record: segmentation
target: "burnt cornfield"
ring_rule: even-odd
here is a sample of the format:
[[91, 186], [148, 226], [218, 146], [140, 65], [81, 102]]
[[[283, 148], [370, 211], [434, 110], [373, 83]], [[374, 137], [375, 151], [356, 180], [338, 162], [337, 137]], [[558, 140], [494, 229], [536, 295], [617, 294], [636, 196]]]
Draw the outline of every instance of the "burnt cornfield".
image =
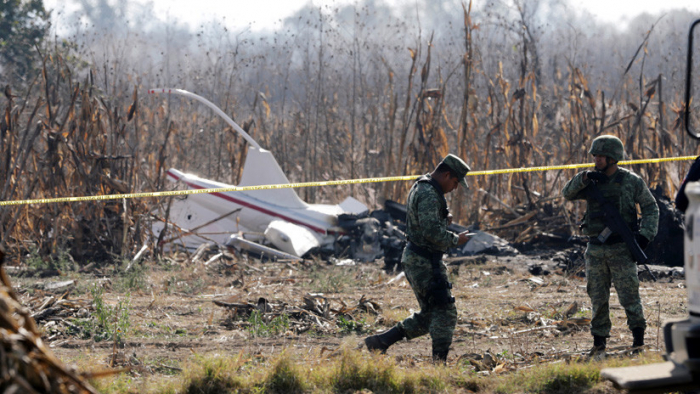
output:
[[[55, 35], [37, 50], [40, 73], [22, 80], [6, 81], [0, 136], [1, 201], [156, 191], [170, 188], [163, 176], [170, 167], [236, 185], [245, 159], [246, 143], [234, 130], [201, 104], [175, 96], [147, 94], [150, 88], [181, 88], [203, 96], [220, 107], [275, 156], [291, 182], [304, 182], [428, 173], [447, 152], [460, 155], [476, 170], [587, 163], [590, 140], [603, 133], [621, 137], [629, 159], [697, 155], [697, 144], [684, 136], [682, 120], [686, 30], [693, 16], [680, 12], [661, 17], [637, 17], [624, 32], [589, 24], [565, 13], [547, 23], [537, 22], [558, 11], [533, 2], [518, 1], [472, 12], [470, 5], [456, 3], [420, 18], [414, 10], [393, 11], [377, 2], [338, 8], [305, 8], [272, 33], [232, 32], [215, 22], [187, 35], [181, 27], [152, 33], [127, 29], [101, 32], [85, 29], [61, 39]], [[153, 208], [168, 199], [144, 198], [10, 206], [0, 209], [0, 237], [12, 260], [31, 254], [48, 261], [63, 256], [79, 265], [130, 258], [145, 244], [154, 244], [149, 231]], [[457, 222], [497, 229], [517, 207], [563, 219], [561, 231], [574, 233], [583, 205], [565, 204], [559, 192], [574, 170], [469, 177], [471, 189], [456, 192], [448, 198]], [[337, 202], [351, 194], [376, 209], [387, 199], [404, 202], [410, 181], [297, 190], [307, 202]], [[673, 197], [689, 165], [688, 161], [632, 167], [652, 186]], [[513, 240], [523, 229], [507, 228], [498, 234]]]

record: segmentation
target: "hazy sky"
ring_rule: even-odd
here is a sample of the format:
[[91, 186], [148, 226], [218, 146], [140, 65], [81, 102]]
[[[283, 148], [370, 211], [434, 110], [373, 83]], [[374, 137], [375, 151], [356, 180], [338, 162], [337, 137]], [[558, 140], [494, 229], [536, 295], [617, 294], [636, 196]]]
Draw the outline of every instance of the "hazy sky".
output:
[[[228, 25], [233, 29], [245, 27], [250, 24], [253, 30], [273, 28], [278, 21], [293, 13], [308, 3], [312, 3], [316, 6], [354, 3], [352, 0], [169, 0], [151, 0], [157, 15], [163, 20], [177, 18], [180, 22], [189, 24], [193, 27], [200, 22], [225, 17]], [[696, 0], [571, 0], [572, 4], [581, 9], [586, 9], [601, 20], [607, 22], [618, 23], [623, 27], [626, 21], [643, 12], [656, 13], [670, 9], [685, 8], [692, 11], [700, 11], [700, 1]], [[71, 11], [78, 0], [44, 0], [46, 8], [59, 10], [65, 5], [67, 10]], [[411, 0], [386, 0], [389, 4], [404, 3], [411, 3]], [[482, 3], [489, 0], [474, 0], [474, 6], [478, 8]], [[150, 0], [133, 0], [139, 3], [146, 4]]]

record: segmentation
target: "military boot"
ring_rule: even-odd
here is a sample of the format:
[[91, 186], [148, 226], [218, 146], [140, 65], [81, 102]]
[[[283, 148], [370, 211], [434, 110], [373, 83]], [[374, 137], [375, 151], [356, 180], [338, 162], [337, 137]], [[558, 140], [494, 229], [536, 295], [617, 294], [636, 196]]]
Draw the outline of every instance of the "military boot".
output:
[[445, 365], [447, 361], [447, 357], [449, 352], [449, 348], [448, 350], [441, 351], [437, 351], [433, 350], [432, 356], [433, 362], [434, 364], [438, 364]]
[[633, 339], [632, 349], [632, 353], [635, 354], [639, 353], [643, 350], [644, 344], [644, 327], [637, 327], [632, 329]]
[[594, 339], [593, 348], [590, 350], [589, 355], [596, 358], [601, 358], [605, 357], [606, 341], [606, 337], [594, 335]]
[[595, 336], [594, 334], [594, 348], [595, 348], [599, 350], [605, 350], [606, 348], [606, 339], [608, 338], [601, 336]]
[[399, 326], [395, 326], [387, 331], [383, 333], [376, 335], [368, 337], [364, 340], [366, 346], [369, 351], [379, 351], [383, 354], [387, 352], [385, 351], [392, 345], [405, 337], [405, 332]]

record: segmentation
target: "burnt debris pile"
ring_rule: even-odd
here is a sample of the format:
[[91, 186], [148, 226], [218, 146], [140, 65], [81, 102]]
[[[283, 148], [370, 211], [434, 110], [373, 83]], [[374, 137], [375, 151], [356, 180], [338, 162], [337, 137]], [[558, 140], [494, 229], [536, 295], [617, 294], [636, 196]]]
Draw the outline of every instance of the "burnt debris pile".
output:
[[[406, 205], [387, 199], [383, 209], [377, 210], [360, 215], [346, 214], [339, 216], [339, 226], [345, 230], [346, 234], [339, 236], [334, 245], [333, 250], [327, 250], [324, 257], [349, 258], [360, 261], [367, 262], [383, 258], [386, 269], [391, 270], [400, 269], [400, 261], [402, 252], [406, 242]], [[476, 226], [467, 227], [454, 223], [447, 228], [456, 233], [467, 231], [476, 233], [471, 240], [463, 246], [448, 250], [448, 255], [454, 257], [482, 254], [499, 255], [512, 255], [520, 253], [511, 243], [493, 234], [478, 230]], [[309, 254], [319, 253], [318, 249]]]
[[[585, 275], [584, 254], [587, 238], [576, 234], [577, 220], [572, 217], [568, 218], [563, 214], [564, 210], [549, 203], [540, 206], [527, 204], [505, 208], [497, 212], [490, 212], [492, 217], [500, 217], [498, 223], [480, 230], [477, 225], [467, 226], [452, 223], [449, 228], [455, 232], [469, 231], [476, 233], [465, 246], [448, 250], [449, 257], [471, 256], [480, 254], [502, 256], [516, 255], [521, 253], [538, 257], [551, 263], [534, 263], [529, 268], [532, 274], [543, 275], [554, 272], [559, 272], [581, 276]], [[339, 225], [348, 232], [339, 238], [328, 255], [368, 262], [383, 258], [388, 270], [400, 269], [400, 257], [406, 241], [405, 228], [406, 206], [398, 202], [387, 200], [383, 208], [361, 215], [342, 215], [339, 219]], [[660, 208], [659, 233], [646, 250], [649, 261], [661, 278], [675, 278], [682, 274], [682, 270], [669, 270], [662, 267], [683, 267], [683, 215], [675, 209], [670, 199], [659, 189], [652, 191]]]
[[683, 267], [684, 263], [683, 254], [684, 248], [683, 244], [684, 234], [684, 215], [680, 211], [676, 209], [673, 203], [663, 192], [661, 188], [654, 188], [652, 192], [659, 208], [659, 219], [658, 232], [656, 236], [645, 251], [651, 264], [672, 267]]

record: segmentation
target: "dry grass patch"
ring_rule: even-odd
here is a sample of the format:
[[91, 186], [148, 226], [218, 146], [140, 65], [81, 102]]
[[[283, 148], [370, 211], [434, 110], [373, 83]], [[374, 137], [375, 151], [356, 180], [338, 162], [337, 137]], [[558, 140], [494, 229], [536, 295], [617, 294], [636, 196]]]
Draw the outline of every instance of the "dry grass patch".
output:
[[660, 362], [662, 358], [656, 353], [647, 353], [636, 358], [612, 357], [602, 361], [571, 360], [563, 362], [536, 365], [510, 373], [479, 375], [459, 365], [438, 366], [428, 362], [418, 363], [401, 358], [368, 353], [350, 348], [347, 343], [337, 351], [304, 358], [283, 349], [277, 357], [267, 359], [263, 356], [240, 353], [234, 356], [208, 355], [195, 355], [186, 362], [179, 378], [137, 381], [128, 375], [95, 382], [96, 386], [103, 393], [338, 393], [370, 392], [375, 393], [437, 393], [474, 392], [490, 394], [529, 393], [549, 394], [590, 393], [615, 393], [611, 384], [600, 379], [600, 370], [604, 368], [629, 366]]
[[615, 391], [610, 388], [610, 384], [600, 379], [600, 371], [605, 368], [611, 368], [662, 362], [659, 353], [645, 353], [636, 358], [622, 357], [610, 357], [601, 361], [568, 361], [538, 365], [499, 377], [491, 377], [485, 392], [493, 392], [498, 394], [519, 393], [558, 394], [568, 394]]

